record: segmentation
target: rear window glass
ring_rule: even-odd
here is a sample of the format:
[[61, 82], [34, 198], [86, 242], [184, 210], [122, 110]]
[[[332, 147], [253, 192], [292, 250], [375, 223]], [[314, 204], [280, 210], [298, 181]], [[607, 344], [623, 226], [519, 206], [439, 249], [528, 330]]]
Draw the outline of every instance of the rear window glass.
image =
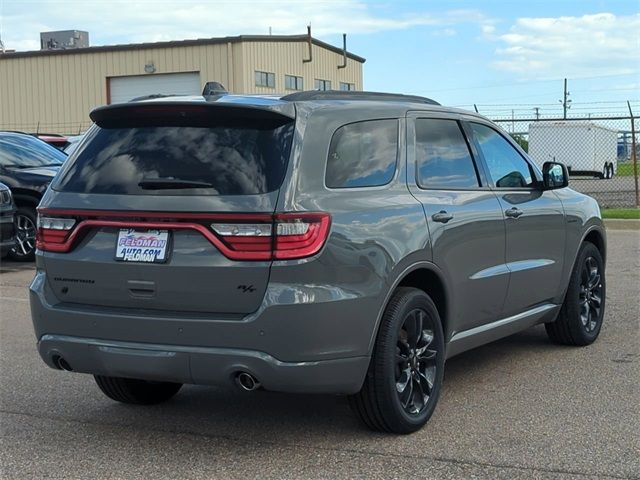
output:
[[107, 194], [160, 195], [249, 195], [266, 193], [280, 188], [285, 172], [293, 136], [293, 122], [283, 123], [248, 121], [244, 123], [235, 122], [231, 125], [199, 126], [136, 126], [125, 128], [98, 128], [75, 158], [55, 188], [67, 192]]
[[398, 135], [398, 121], [394, 119], [366, 121], [343, 126], [335, 132], [331, 141], [325, 178], [326, 186], [332, 188], [367, 187], [384, 185], [390, 182], [394, 175], [396, 166]]

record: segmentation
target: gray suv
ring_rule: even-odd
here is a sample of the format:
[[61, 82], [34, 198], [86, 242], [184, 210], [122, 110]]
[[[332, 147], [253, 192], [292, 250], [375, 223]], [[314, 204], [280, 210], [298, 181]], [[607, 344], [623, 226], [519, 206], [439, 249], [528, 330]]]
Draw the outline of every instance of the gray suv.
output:
[[544, 324], [551, 339], [562, 344], [587, 345], [600, 333], [605, 305], [605, 232], [595, 200], [567, 188], [568, 171], [558, 163], [547, 163], [541, 172], [512, 139], [484, 117], [418, 97], [357, 92], [302, 92], [280, 97], [222, 95], [164, 98], [100, 107], [90, 114], [95, 124], [52, 183], [39, 205], [36, 274], [30, 289], [31, 309], [40, 356], [51, 368], [93, 374], [101, 390], [114, 401], [148, 405], [169, 399], [185, 384], [236, 384], [243, 389], [344, 394], [364, 424], [375, 430], [407, 434], [418, 429], [432, 416], [442, 385], [446, 358], [537, 324]]

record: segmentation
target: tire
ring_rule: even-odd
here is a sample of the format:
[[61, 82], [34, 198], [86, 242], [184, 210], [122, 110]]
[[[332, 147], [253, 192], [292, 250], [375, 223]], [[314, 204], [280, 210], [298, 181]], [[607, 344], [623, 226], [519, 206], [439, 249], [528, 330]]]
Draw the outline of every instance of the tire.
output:
[[14, 260], [24, 262], [33, 261], [35, 257], [35, 251], [36, 247], [35, 240], [37, 220], [36, 212], [34, 208], [25, 206], [18, 206], [14, 218], [16, 233], [16, 245], [9, 251], [9, 257]]
[[579, 251], [570, 279], [565, 299], [558, 316], [554, 322], [545, 324], [546, 331], [551, 340], [560, 344], [578, 346], [584, 346], [593, 343], [597, 338], [601, 329], [605, 310], [606, 294], [606, 282], [604, 264], [601, 254], [594, 244], [584, 241]]
[[168, 400], [176, 394], [180, 389], [183, 384], [166, 382], [156, 382], [141, 380], [106, 376], [94, 375], [95, 381], [102, 392], [108, 397], [116, 401], [129, 404], [146, 405], [151, 405], [161, 403]]
[[419, 430], [430, 418], [436, 406], [442, 385], [444, 366], [444, 337], [441, 321], [436, 306], [428, 295], [422, 291], [414, 288], [400, 287], [395, 291], [384, 312], [367, 375], [360, 392], [349, 397], [350, 406], [363, 423], [372, 430], [400, 434], [407, 434]]
[[613, 179], [614, 175], [615, 175], [614, 168], [613, 163], [609, 164], [609, 179]]

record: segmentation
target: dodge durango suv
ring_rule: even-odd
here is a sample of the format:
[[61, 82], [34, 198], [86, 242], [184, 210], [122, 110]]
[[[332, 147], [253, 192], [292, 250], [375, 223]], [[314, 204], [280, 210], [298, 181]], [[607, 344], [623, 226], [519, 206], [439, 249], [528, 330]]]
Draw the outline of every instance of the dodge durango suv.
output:
[[331, 92], [302, 92], [280, 97], [221, 95], [163, 98], [99, 107], [90, 114], [94, 124], [54, 180], [38, 207], [36, 274], [30, 288], [31, 309], [39, 353], [49, 367], [94, 375], [99, 388], [110, 398], [124, 403], [151, 404], [169, 400], [185, 384], [236, 384], [244, 390], [345, 394], [362, 422], [374, 430], [405, 434], [419, 429], [431, 416], [442, 388], [445, 359], [540, 323], [554, 342], [586, 346], [598, 337], [604, 316], [606, 236], [596, 201], [569, 188], [566, 167], [550, 161], [540, 170], [508, 135], [481, 115], [442, 106], [427, 98], [391, 94]]

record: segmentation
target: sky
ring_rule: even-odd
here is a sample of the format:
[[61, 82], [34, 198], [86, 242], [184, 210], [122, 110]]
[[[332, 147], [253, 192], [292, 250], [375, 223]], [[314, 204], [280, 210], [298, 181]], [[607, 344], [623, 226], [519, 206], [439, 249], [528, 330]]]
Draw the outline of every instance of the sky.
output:
[[568, 78], [572, 115], [624, 113], [629, 99], [636, 113], [640, 115], [640, 0], [425, 0], [421, 1], [327, 0], [235, 0], [212, 1], [174, 0], [0, 0], [0, 35], [6, 49], [39, 50], [39, 31], [75, 29], [89, 31], [91, 45], [101, 45], [186, 39], [245, 34], [305, 34], [306, 26], [311, 23], [313, 36], [337, 46], [342, 45], [342, 33], [347, 33], [348, 50], [367, 59], [364, 65], [364, 86], [366, 90], [397, 92], [427, 96], [447, 105], [472, 108], [475, 103], [481, 112], [493, 117], [533, 115], [536, 106], [542, 115], [560, 112], [564, 78]]

